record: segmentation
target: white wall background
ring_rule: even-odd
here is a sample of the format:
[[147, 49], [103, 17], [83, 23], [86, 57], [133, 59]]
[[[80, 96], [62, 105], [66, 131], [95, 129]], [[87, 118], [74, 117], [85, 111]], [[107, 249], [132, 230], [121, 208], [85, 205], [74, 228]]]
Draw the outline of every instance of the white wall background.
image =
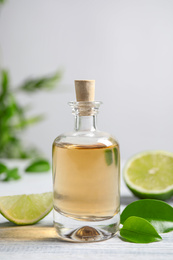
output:
[[46, 113], [47, 119], [38, 125], [27, 130], [24, 137], [27, 143], [33, 142], [42, 149], [47, 156], [51, 157], [51, 144], [54, 138], [61, 133], [73, 128], [73, 119], [70, 108], [65, 104], [70, 100], [75, 100], [73, 83], [74, 79], [96, 79], [96, 100], [102, 100], [104, 104], [101, 108], [98, 120], [100, 129], [110, 132], [118, 138], [121, 146], [122, 157], [126, 159], [139, 151], [153, 149], [161, 149], [173, 152], [173, 0], [65, 0], [9, 0], [1, 7], [0, 18], [0, 53], [1, 67], [10, 69], [11, 79], [14, 86], [29, 76], [40, 76], [54, 71], [60, 68], [65, 69], [60, 89], [49, 93], [40, 93], [35, 96], [30, 96], [19, 95], [21, 104], [29, 103], [33, 105], [32, 114]]

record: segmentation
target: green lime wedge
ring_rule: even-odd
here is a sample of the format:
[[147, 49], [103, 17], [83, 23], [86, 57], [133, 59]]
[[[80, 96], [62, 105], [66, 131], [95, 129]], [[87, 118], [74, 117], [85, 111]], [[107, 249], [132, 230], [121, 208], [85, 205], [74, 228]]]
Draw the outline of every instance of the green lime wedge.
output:
[[52, 192], [46, 192], [48, 193], [34, 194], [26, 195], [22, 195], [6, 196], [0, 197], [0, 211], [3, 216], [10, 221], [18, 225], [28, 225], [33, 224], [39, 221], [43, 218], [51, 211], [53, 207], [53, 203]]
[[165, 200], [170, 198], [173, 194], [173, 154], [165, 151], [150, 151], [146, 152], [143, 152], [136, 155], [129, 160], [124, 167], [123, 176], [126, 184], [129, 188], [137, 197], [142, 198], [149, 198]]

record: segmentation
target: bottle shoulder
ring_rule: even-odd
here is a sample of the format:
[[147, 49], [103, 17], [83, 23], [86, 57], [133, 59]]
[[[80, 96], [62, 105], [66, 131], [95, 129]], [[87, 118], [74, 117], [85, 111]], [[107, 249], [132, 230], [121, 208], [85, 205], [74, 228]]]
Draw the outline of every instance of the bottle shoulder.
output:
[[106, 132], [98, 131], [99, 130], [95, 131], [77, 131], [64, 133], [60, 135], [56, 138], [55, 139], [53, 144], [58, 146], [65, 145], [86, 145], [97, 145], [105, 147], [115, 146], [119, 146], [118, 142], [115, 138], [115, 137], [110, 134]]

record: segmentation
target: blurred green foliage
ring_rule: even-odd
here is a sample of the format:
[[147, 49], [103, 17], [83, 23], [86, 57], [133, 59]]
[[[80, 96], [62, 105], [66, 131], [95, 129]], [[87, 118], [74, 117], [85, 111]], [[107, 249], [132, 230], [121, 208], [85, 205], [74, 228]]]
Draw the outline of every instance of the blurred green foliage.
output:
[[[21, 179], [20, 171], [18, 167], [13, 168], [9, 168], [8, 166], [8, 162], [7, 164], [0, 162], [0, 181], [5, 181], [5, 182], [13, 180], [17, 180]], [[49, 161], [45, 159], [39, 159], [35, 160], [35, 158], [33, 162], [32, 160], [26, 168], [25, 171], [27, 173], [38, 173], [49, 172], [51, 168]]]
[[19, 174], [19, 170], [20, 169], [16, 168], [9, 169], [5, 164], [1, 163], [0, 164], [0, 181], [4, 181], [17, 180], [21, 178], [21, 176]]
[[9, 75], [7, 71], [3, 70], [0, 73], [0, 158], [32, 158], [40, 155], [36, 148], [26, 148], [23, 143], [21, 139], [21, 135], [24, 130], [29, 126], [39, 122], [44, 118], [43, 115], [39, 115], [32, 117], [28, 118], [26, 114], [27, 110], [26, 107], [21, 106], [17, 100], [16, 96], [18, 92], [30, 93], [34, 93], [39, 90], [47, 90], [51, 89], [57, 85], [61, 78], [61, 72], [57, 72], [51, 76], [33, 79], [26, 80], [23, 84], [16, 88], [12, 90], [9, 80]]

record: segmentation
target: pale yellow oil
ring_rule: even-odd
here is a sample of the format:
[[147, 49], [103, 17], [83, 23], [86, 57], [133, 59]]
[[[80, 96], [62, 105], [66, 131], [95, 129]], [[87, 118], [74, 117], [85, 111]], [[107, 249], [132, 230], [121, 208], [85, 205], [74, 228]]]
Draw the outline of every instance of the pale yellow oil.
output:
[[102, 144], [98, 144], [91, 146], [78, 146], [67, 144], [59, 144], [54, 143], [53, 148], [53, 171], [54, 193], [54, 209], [60, 213], [73, 218], [89, 221], [93, 221], [107, 219], [117, 214], [119, 210], [119, 156], [119, 148], [117, 144], [107, 147]]

